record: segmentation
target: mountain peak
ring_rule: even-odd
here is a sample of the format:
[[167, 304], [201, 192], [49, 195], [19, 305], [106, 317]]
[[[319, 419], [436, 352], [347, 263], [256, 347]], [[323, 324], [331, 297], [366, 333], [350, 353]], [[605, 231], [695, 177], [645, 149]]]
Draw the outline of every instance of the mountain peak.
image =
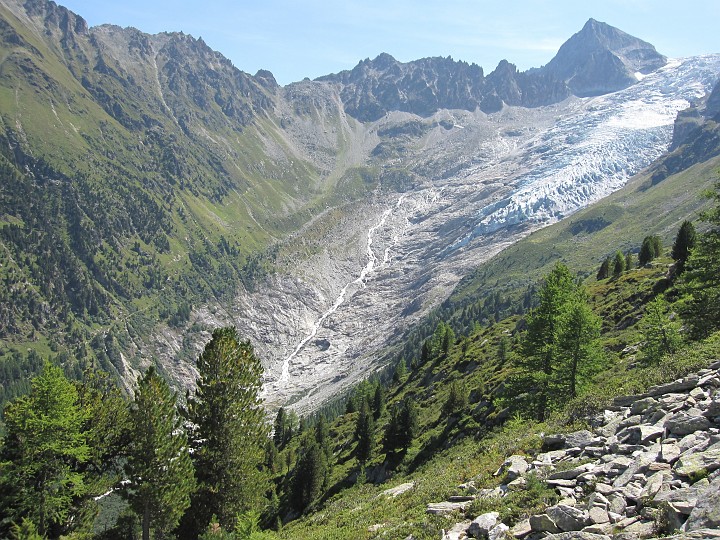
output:
[[634, 84], [638, 80], [636, 73], [649, 73], [665, 65], [667, 58], [658, 53], [653, 45], [624, 32], [606, 23], [590, 18], [579, 32], [575, 34], [561, 46], [557, 54], [543, 69], [548, 73], [566, 82], [574, 94], [580, 96], [598, 95], [622, 89]]

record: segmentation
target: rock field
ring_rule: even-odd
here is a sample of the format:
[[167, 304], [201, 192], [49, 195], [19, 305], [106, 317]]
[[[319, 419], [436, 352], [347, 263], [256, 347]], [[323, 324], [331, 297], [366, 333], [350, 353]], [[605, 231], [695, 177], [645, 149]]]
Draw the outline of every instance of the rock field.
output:
[[535, 456], [510, 455], [495, 475], [502, 477], [502, 485], [493, 489], [478, 489], [472, 480], [458, 487], [458, 495], [447, 501], [428, 505], [427, 512], [449, 515], [456, 511], [464, 511], [475, 499], [506, 496], [511, 491], [524, 489], [527, 476], [533, 473], [556, 489], [562, 499], [542, 513], [516, 523], [501, 523], [497, 512], [484, 513], [473, 520], [458, 523], [444, 534], [443, 540], [474, 538], [497, 540], [511, 536], [515, 538], [565, 540], [628, 540], [664, 537], [679, 539], [720, 538], [720, 361], [706, 369], [671, 383], [653, 387], [645, 394], [615, 398], [613, 405], [591, 420], [592, 431], [584, 430], [571, 433], [545, 435], [542, 453]]

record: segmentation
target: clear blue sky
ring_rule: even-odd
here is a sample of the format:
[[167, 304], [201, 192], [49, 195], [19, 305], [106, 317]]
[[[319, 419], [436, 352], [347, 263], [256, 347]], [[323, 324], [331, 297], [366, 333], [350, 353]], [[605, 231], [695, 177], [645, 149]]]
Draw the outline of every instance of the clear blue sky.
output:
[[720, 52], [720, 0], [504, 0], [334, 0], [58, 0], [61, 4], [84, 17], [91, 26], [106, 23], [135, 27], [145, 32], [180, 31], [203, 38], [206, 43], [226, 56], [240, 69], [253, 74], [259, 69], [269, 69], [282, 85], [308, 77], [313, 78], [351, 68], [360, 60], [386, 52], [403, 62], [429, 56], [447, 56], [481, 65], [489, 74], [501, 59], [507, 59], [523, 70], [547, 63], [563, 42], [580, 29], [589, 17], [606, 22], [655, 45], [659, 52], [674, 57]]

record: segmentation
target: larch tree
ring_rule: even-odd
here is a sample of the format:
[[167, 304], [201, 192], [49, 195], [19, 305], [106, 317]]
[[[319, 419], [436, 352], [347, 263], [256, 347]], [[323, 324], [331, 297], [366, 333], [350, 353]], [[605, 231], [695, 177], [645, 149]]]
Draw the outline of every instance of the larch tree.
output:
[[535, 417], [541, 421], [545, 419], [551, 406], [557, 383], [556, 371], [560, 368], [560, 340], [563, 327], [564, 308], [575, 293], [577, 287], [569, 270], [564, 264], [558, 263], [546, 278], [544, 283], [538, 294], [538, 306], [528, 314], [528, 329], [522, 344], [522, 357], [520, 363], [523, 374], [523, 384], [529, 392]]
[[240, 514], [262, 510], [270, 479], [262, 466], [269, 429], [260, 397], [263, 368], [249, 341], [241, 341], [234, 326], [214, 330], [211, 339], [197, 360], [198, 375], [196, 392], [188, 401], [188, 417], [192, 425], [191, 447], [199, 487], [192, 498], [191, 509], [183, 521], [182, 534], [196, 537], [215, 515], [220, 525], [227, 530], [232, 530]]
[[689, 325], [691, 335], [696, 338], [704, 338], [720, 328], [720, 273], [718, 269], [720, 265], [720, 182], [705, 196], [717, 204], [703, 213], [700, 219], [710, 225], [709, 229], [697, 237], [697, 243], [690, 253], [685, 265], [685, 271], [682, 275], [680, 283], [680, 289], [684, 296], [681, 315]]
[[564, 308], [564, 314], [561, 321], [561, 329], [559, 339], [561, 362], [561, 366], [558, 372], [560, 380], [564, 380], [564, 385], [567, 389], [568, 397], [575, 398], [578, 394], [579, 385], [600, 368], [600, 364], [603, 356], [599, 341], [601, 326], [601, 319], [595, 314], [587, 303], [581, 290], [577, 290], [574, 296]]
[[123, 491], [131, 507], [140, 518], [143, 540], [149, 540], [151, 528], [156, 538], [161, 538], [176, 527], [190, 503], [190, 495], [195, 487], [193, 467], [189, 452], [188, 441], [176, 408], [176, 397], [162, 377], [151, 366], [139, 381], [134, 400], [130, 403], [130, 440], [125, 471], [128, 482]]
[[7, 533], [12, 523], [31, 522], [42, 536], [57, 537], [70, 531], [78, 525], [76, 503], [89, 491], [81, 467], [89, 458], [90, 451], [83, 428], [86, 413], [78, 406], [78, 389], [65, 377], [61, 368], [45, 362], [42, 372], [32, 380], [30, 394], [15, 400], [6, 406], [4, 413], [6, 432], [5, 441], [0, 455], [0, 533]]

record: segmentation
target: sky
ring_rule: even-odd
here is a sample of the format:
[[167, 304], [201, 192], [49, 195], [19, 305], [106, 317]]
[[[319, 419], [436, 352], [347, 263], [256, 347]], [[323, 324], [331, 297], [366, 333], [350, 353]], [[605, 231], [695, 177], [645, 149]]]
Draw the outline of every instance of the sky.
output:
[[386, 52], [403, 62], [430, 56], [447, 56], [482, 66], [487, 74], [504, 58], [522, 70], [542, 66], [552, 58], [561, 44], [580, 29], [590, 17], [605, 22], [654, 45], [659, 52], [670, 57], [681, 57], [720, 52], [720, 0], [492, 0], [179, 0], [55, 0], [86, 19], [91, 26], [107, 23], [134, 27], [145, 32], [181, 31], [203, 39], [208, 45], [230, 59], [237, 68], [252, 74], [261, 69], [270, 70], [281, 85], [353, 68], [361, 60]]

